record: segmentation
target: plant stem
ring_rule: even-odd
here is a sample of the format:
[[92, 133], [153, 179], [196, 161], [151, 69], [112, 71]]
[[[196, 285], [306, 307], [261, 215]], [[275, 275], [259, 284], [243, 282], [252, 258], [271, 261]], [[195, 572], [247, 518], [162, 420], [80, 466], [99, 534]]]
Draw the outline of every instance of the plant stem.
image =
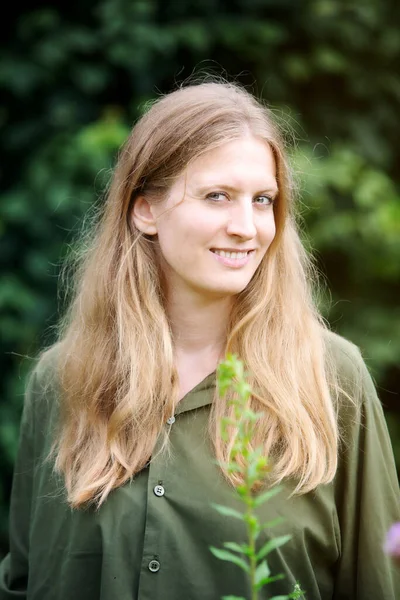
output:
[[[250, 557], [250, 578], [252, 586], [252, 593], [251, 600], [258, 600], [258, 592], [255, 586], [256, 557], [255, 546], [255, 542], [254, 538], [253, 531], [251, 524], [249, 523], [248, 528], [249, 526], [249, 546], [251, 550]], [[247, 515], [252, 518], [252, 508], [249, 504], [247, 510]]]
[[258, 600], [258, 591], [255, 585], [255, 574], [257, 565], [256, 558], [255, 539], [252, 522], [253, 513], [252, 492], [251, 493], [249, 478], [248, 473], [248, 469], [246, 469], [245, 476], [245, 483], [247, 490], [246, 501], [247, 505], [247, 509], [246, 513], [248, 518], [248, 529], [249, 539], [250, 557], [249, 555], [250, 563], [250, 578], [252, 589], [252, 593], [251, 600]]

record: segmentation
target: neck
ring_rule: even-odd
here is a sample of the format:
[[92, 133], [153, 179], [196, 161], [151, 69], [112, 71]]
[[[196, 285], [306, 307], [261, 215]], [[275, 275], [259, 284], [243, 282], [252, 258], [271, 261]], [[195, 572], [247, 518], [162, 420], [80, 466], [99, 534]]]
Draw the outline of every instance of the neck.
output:
[[187, 293], [184, 297], [180, 294], [179, 298], [171, 296], [167, 301], [167, 312], [171, 326], [175, 349], [177, 354], [197, 355], [211, 352], [219, 354], [225, 346], [228, 321], [231, 307], [231, 298], [211, 299], [204, 299]]

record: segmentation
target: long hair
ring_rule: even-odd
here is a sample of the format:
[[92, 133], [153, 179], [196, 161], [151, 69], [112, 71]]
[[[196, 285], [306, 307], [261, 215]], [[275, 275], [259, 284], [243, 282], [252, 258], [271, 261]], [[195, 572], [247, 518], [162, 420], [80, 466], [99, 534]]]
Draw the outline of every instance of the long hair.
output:
[[[288, 165], [283, 138], [270, 110], [239, 86], [223, 82], [207, 82], [181, 88], [157, 100], [137, 122], [120, 154], [101, 217], [94, 228], [92, 238], [75, 274], [74, 295], [61, 325], [57, 345], [57, 378], [60, 397], [60, 422], [53, 448], [55, 470], [63, 475], [70, 505], [77, 508], [91, 501], [100, 506], [112, 490], [124, 484], [145, 466], [151, 456], [160, 432], [164, 435], [161, 451], [168, 451], [169, 441], [164, 422], [174, 411], [179, 391], [178, 375], [174, 362], [174, 345], [167, 314], [154, 240], [136, 230], [129, 217], [136, 195], [143, 194], [152, 202], [161, 201], [188, 163], [210, 149], [250, 134], [270, 145], [275, 158], [279, 191], [274, 208], [276, 236], [248, 286], [235, 297], [229, 324], [225, 350], [236, 354], [244, 361], [254, 393], [251, 399], [252, 408], [265, 414], [258, 423], [253, 446], [262, 445], [266, 455], [273, 457], [272, 483], [293, 477], [296, 482], [295, 493], [304, 493], [333, 479], [337, 466], [338, 435], [336, 401], [338, 385], [326, 358], [324, 338], [325, 326], [314, 304], [311, 288], [315, 279], [312, 263], [301, 243], [296, 223], [292, 176]], [[217, 460], [227, 464], [235, 439], [234, 430], [226, 443], [220, 438], [220, 417], [234, 415], [229, 396], [222, 400], [216, 391], [210, 412], [209, 431]], [[225, 478], [234, 485], [240, 481], [240, 476], [222, 469]]]

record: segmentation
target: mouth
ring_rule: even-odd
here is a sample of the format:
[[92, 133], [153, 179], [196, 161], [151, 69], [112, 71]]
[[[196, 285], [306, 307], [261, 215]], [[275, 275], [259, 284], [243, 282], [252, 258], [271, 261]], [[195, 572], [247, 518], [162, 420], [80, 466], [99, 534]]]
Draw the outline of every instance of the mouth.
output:
[[253, 249], [245, 250], [233, 250], [219, 249], [213, 248], [209, 250], [219, 256], [221, 256], [225, 258], [236, 259], [240, 259], [244, 258], [254, 252], [254, 250]]
[[231, 251], [215, 249], [209, 249], [217, 261], [221, 264], [227, 267], [234, 268], [240, 268], [244, 266], [251, 260], [251, 256], [254, 254], [255, 250], [237, 251]]

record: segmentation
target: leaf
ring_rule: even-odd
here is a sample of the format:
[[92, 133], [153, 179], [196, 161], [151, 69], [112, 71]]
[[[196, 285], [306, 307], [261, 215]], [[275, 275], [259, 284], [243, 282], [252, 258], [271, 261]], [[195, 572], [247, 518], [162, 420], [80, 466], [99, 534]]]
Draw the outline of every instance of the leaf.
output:
[[263, 558], [272, 551], [287, 543], [291, 539], [292, 535], [287, 535], [283, 536], [280, 536], [267, 541], [262, 547], [259, 551], [256, 556], [257, 561]]
[[256, 589], [258, 590], [265, 585], [273, 582], [276, 581], [284, 579], [286, 577], [282, 574], [278, 574], [278, 575], [267, 577], [261, 580], [260, 581], [257, 585], [256, 583]]
[[281, 486], [275, 486], [270, 489], [262, 494], [258, 496], [254, 499], [254, 504], [256, 507], [264, 503], [276, 495], [282, 490]]
[[245, 381], [244, 380], [240, 380], [237, 385], [237, 388], [240, 395], [243, 399], [247, 399], [251, 392], [251, 388], [249, 384]]
[[246, 598], [242, 597], [241, 597], [230, 595], [231, 596], [226, 596], [222, 597], [222, 600], [246, 600]]
[[249, 481], [252, 482], [256, 480], [261, 474], [259, 471], [258, 467], [257, 460], [252, 460], [248, 466], [247, 471]]
[[232, 472], [243, 472], [243, 467], [242, 467], [236, 463], [232, 462], [225, 463], [221, 461], [213, 460], [214, 464], [215, 464]]
[[223, 545], [224, 547], [242, 554], [249, 555], [250, 551], [249, 546], [246, 544], [238, 544], [234, 542], [225, 542]]
[[261, 564], [257, 566], [255, 573], [255, 584], [258, 586], [260, 582], [261, 581], [267, 578], [269, 578], [271, 572], [266, 561], [264, 560]]
[[241, 568], [247, 573], [249, 573], [249, 566], [244, 560], [240, 558], [236, 555], [224, 550], [213, 547], [210, 547], [210, 551], [219, 559], [234, 563]]
[[235, 426], [236, 424], [236, 423], [235, 419], [228, 417], [224, 417], [221, 419], [221, 423], [225, 425], [231, 425]]
[[230, 516], [239, 519], [243, 521], [244, 519], [244, 515], [238, 511], [232, 508], [225, 506], [213, 503], [211, 503], [211, 507], [212, 505], [219, 513], [224, 515], [225, 516]]

